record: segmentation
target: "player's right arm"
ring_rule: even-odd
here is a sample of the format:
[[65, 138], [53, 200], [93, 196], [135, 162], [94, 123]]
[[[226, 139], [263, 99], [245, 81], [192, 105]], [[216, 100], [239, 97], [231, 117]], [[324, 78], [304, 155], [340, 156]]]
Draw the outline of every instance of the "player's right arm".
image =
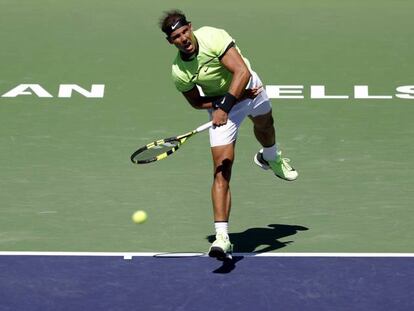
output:
[[218, 98], [220, 98], [220, 96], [213, 97], [201, 96], [201, 95], [197, 87], [195, 87], [190, 90], [186, 92], [182, 92], [182, 93], [187, 100], [191, 105], [193, 107], [196, 109], [210, 109], [213, 107], [211, 102]]
[[[209, 97], [205, 96], [201, 96], [197, 87], [195, 87], [188, 92], [181, 92], [194, 109], [210, 109], [213, 107], [212, 102], [217, 99], [223, 96], [211, 96]], [[258, 86], [260, 87], [256, 87], [249, 89], [245, 89], [243, 93], [239, 99], [241, 101], [247, 98], [254, 99], [259, 94], [263, 91], [263, 86]]]

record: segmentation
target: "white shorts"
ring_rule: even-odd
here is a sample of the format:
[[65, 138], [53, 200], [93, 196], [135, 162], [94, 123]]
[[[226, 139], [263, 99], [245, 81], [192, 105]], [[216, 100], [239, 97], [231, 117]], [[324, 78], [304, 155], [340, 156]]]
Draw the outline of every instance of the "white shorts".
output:
[[[264, 88], [261, 93], [256, 98], [252, 99], [249, 98], [237, 103], [230, 112], [226, 125], [218, 127], [213, 127], [209, 129], [210, 143], [211, 147], [230, 144], [234, 142], [237, 138], [239, 128], [244, 119], [248, 116], [254, 117], [265, 114], [271, 111], [271, 104]], [[252, 75], [246, 89], [249, 89], [255, 87], [262, 86], [261, 80], [255, 72], [251, 72]], [[209, 110], [210, 121], [212, 118], [212, 110]]]

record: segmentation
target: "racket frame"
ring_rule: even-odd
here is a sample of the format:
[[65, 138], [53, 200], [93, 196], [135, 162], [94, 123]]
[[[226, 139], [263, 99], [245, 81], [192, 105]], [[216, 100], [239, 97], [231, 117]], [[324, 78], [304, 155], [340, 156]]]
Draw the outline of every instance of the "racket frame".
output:
[[[135, 164], [146, 164], [161, 160], [167, 157], [175, 152], [185, 142], [191, 137], [196, 134], [200, 132], [204, 131], [208, 129], [212, 126], [212, 122], [210, 121], [198, 127], [194, 130], [190, 132], [177, 136], [175, 136], [154, 141], [138, 149], [131, 155], [130, 160]], [[178, 142], [176, 146], [169, 150], [157, 156], [148, 159], [142, 160], [135, 160], [134, 158], [139, 154], [145, 151], [154, 147], [166, 143], [173, 141]]]

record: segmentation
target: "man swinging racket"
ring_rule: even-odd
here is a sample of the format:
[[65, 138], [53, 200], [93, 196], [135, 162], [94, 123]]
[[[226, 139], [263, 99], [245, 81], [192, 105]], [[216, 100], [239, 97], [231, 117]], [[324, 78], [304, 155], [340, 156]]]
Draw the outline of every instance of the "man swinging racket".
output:
[[254, 126], [254, 135], [263, 148], [254, 157], [254, 162], [261, 168], [265, 170], [271, 169], [277, 177], [289, 181], [294, 181], [298, 176], [297, 171], [291, 167], [281, 155], [281, 151], [277, 149], [274, 124], [271, 104], [257, 74], [251, 69], [249, 61], [243, 57], [233, 38], [224, 30], [211, 27], [203, 27], [193, 31], [192, 25], [180, 10], [172, 10], [165, 13], [160, 22], [161, 30], [166, 34], [168, 42], [177, 48], [178, 52], [172, 66], [172, 76], [176, 87], [193, 107], [197, 109], [206, 109], [209, 113], [213, 126], [209, 131], [214, 170], [214, 178], [211, 192], [213, 206], [216, 237], [209, 250], [209, 256], [220, 259], [231, 258], [232, 246], [228, 234], [228, 224], [231, 206], [230, 180], [235, 151], [235, 145], [239, 127], [247, 115], [252, 121]]

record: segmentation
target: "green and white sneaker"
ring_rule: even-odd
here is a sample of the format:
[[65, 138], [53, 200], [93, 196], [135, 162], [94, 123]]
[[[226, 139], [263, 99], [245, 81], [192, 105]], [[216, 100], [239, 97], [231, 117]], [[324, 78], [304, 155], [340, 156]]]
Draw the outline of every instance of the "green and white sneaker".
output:
[[278, 151], [276, 158], [272, 161], [268, 161], [263, 158], [263, 148], [254, 156], [254, 162], [260, 167], [265, 170], [271, 169], [277, 177], [288, 181], [292, 181], [296, 180], [298, 176], [298, 172], [292, 167], [287, 163], [291, 160], [281, 157], [281, 151]]
[[229, 236], [226, 234], [217, 233], [219, 234], [216, 234], [216, 239], [212, 244], [209, 250], [208, 256], [215, 258], [219, 260], [231, 260], [232, 258], [233, 245], [230, 243]]

